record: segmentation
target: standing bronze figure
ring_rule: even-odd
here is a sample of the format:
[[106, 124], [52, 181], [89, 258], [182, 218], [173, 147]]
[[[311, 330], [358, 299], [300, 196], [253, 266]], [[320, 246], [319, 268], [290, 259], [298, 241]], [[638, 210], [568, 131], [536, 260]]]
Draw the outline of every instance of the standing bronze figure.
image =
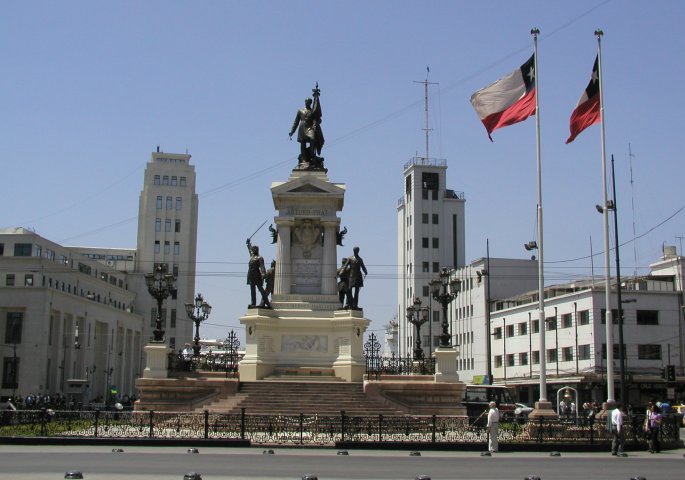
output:
[[351, 303], [349, 287], [349, 281], [350, 269], [348, 264], [347, 266], [347, 258], [343, 258], [341, 263], [341, 267], [337, 270], [337, 274], [339, 281], [337, 286], [339, 295], [339, 301], [342, 308], [349, 309]]
[[[276, 260], [272, 260], [271, 264], [269, 269], [267, 269], [264, 275], [265, 285], [265, 291], [266, 295], [269, 299], [273, 299], [273, 295], [275, 280], [276, 264]], [[264, 306], [264, 301], [263, 303], [259, 306]]]
[[357, 245], [353, 249], [353, 255], [348, 258], [343, 268], [349, 268], [349, 273], [348, 296], [350, 303], [350, 308], [354, 310], [359, 310], [358, 301], [360, 289], [363, 285], [364, 276], [368, 273], [363, 260], [358, 254], [360, 249]]
[[323, 157], [319, 157], [324, 143], [324, 138], [321, 127], [322, 115], [322, 111], [319, 98], [320, 94], [317, 81], [316, 87], [312, 91], [313, 100], [310, 98], [305, 99], [305, 107], [298, 110], [289, 135], [291, 139], [295, 131], [298, 130], [297, 140], [300, 144], [300, 154], [298, 158], [298, 169], [323, 169]]
[[251, 298], [251, 302], [248, 308], [256, 308], [256, 289], [258, 289], [261, 295], [262, 299], [260, 306], [264, 306], [266, 308], [272, 308], [267, 295], [262, 285], [266, 272], [263, 258], [259, 254], [259, 247], [252, 245], [249, 237], [246, 242], [248, 250], [250, 254], [250, 259], [248, 264], [247, 283], [250, 287]]

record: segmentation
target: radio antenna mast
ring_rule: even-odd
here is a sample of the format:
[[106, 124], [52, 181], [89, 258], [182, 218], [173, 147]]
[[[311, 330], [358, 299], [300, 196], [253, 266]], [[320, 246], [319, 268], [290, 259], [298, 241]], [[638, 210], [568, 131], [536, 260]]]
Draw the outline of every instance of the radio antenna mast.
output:
[[425, 127], [422, 129], [425, 133], [425, 159], [428, 160], [429, 158], [429, 132], [433, 130], [429, 126], [429, 115], [428, 92], [428, 85], [438, 85], [439, 83], [435, 82], [431, 82], [427, 79], [430, 72], [429, 66], [426, 67], [427, 73], [425, 81], [414, 81], [414, 83], [419, 83], [424, 85], [424, 99], [425, 121]]
[[633, 174], [632, 161], [635, 156], [636, 155], [632, 154], [631, 144], [629, 142], [629, 151], [628, 155], [629, 159], [630, 176], [631, 192], [632, 223], [633, 236], [634, 264], [634, 270], [633, 275], [637, 277], [638, 262], [637, 257], [637, 247], [635, 213], [635, 203], [634, 199], [635, 195]]

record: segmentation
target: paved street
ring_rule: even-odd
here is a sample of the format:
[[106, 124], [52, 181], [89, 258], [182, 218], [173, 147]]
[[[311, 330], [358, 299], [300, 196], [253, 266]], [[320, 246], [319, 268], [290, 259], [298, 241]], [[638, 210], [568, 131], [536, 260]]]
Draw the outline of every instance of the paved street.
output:
[[123, 447], [124, 452], [116, 453], [108, 446], [18, 446], [0, 445], [0, 464], [4, 477], [16, 480], [62, 479], [67, 471], [80, 470], [86, 480], [105, 480], [131, 478], [151, 480], [164, 479], [183, 479], [184, 474], [193, 471], [200, 473], [203, 480], [236, 479], [301, 479], [304, 474], [314, 474], [321, 480], [366, 479], [414, 479], [420, 475], [427, 475], [434, 479], [493, 480], [520, 480], [534, 474], [545, 480], [576, 479], [627, 480], [639, 474], [649, 480], [669, 480], [681, 478], [685, 466], [684, 449], [670, 451], [655, 455], [644, 452], [631, 453], [628, 458], [616, 458], [607, 453], [562, 453], [562, 457], [552, 457], [545, 453], [504, 453], [482, 458], [479, 452], [438, 452], [422, 451], [420, 456], [410, 456], [410, 451], [349, 450], [349, 456], [339, 455], [336, 449], [273, 448], [274, 454], [264, 454], [265, 448], [227, 448], [203, 447], [196, 455], [181, 447]]

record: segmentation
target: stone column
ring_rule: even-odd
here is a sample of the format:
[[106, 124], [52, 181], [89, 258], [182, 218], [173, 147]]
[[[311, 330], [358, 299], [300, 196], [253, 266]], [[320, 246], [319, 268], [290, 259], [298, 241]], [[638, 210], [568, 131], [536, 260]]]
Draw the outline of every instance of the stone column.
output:
[[278, 228], [278, 233], [276, 267], [276, 275], [274, 287], [274, 295], [291, 293], [291, 228], [294, 222], [291, 218], [279, 218], [276, 218], [276, 224]]
[[331, 295], [336, 293], [337, 289], [336, 272], [337, 268], [336, 241], [336, 231], [337, 221], [326, 220], [321, 222], [324, 228], [324, 238], [322, 266], [321, 293], [325, 295]]

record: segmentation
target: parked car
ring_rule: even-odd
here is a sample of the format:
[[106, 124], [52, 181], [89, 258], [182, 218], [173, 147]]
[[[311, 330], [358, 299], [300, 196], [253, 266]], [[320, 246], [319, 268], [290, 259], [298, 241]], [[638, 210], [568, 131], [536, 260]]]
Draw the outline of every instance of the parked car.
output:
[[531, 407], [521, 403], [515, 403], [516, 407], [514, 411], [514, 414], [519, 418], [527, 418], [528, 415], [533, 411], [533, 407]]

